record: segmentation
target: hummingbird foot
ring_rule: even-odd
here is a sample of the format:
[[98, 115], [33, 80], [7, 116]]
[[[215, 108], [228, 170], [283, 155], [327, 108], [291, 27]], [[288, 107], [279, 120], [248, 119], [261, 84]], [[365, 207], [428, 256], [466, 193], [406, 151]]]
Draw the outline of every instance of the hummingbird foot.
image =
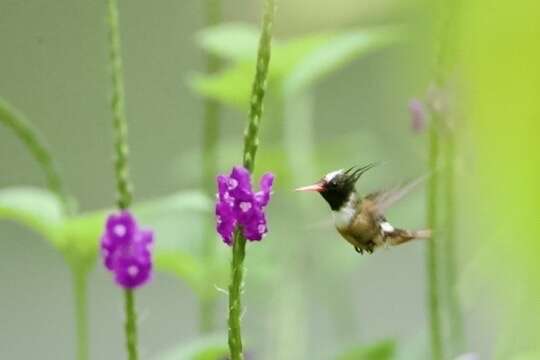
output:
[[375, 243], [370, 241], [369, 243], [362, 247], [356, 246], [354, 247], [355, 251], [363, 255], [365, 251], [368, 254], [372, 254], [374, 251], [375, 247]]

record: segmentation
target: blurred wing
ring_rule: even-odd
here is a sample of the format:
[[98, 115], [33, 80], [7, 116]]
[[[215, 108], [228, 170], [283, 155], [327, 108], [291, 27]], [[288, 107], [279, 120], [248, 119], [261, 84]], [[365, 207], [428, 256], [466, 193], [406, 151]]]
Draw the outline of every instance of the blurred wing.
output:
[[367, 195], [366, 199], [373, 201], [377, 210], [381, 213], [383, 213], [406, 195], [416, 188], [416, 187], [424, 182], [429, 176], [428, 174], [414, 180], [387, 190], [375, 192]]
[[316, 231], [323, 229], [330, 229], [334, 228], [334, 220], [331, 218], [326, 218], [324, 219], [320, 219], [322, 220], [306, 225], [305, 228], [307, 230], [318, 230]]

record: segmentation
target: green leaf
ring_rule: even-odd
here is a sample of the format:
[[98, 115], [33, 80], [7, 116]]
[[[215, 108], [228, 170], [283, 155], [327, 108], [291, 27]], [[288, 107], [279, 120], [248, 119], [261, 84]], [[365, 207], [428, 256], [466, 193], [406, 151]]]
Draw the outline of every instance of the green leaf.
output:
[[156, 251], [173, 251], [180, 250], [195, 253], [197, 252], [202, 235], [205, 218], [209, 218], [213, 205], [211, 200], [200, 191], [183, 191], [159, 199], [137, 204], [134, 206], [133, 210], [141, 224], [153, 228], [155, 232], [156, 240]]
[[170, 250], [164, 250], [156, 249], [154, 257], [156, 268], [162, 272], [171, 274], [186, 281], [191, 288], [198, 294], [201, 296], [205, 295], [208, 287], [206, 283], [206, 274], [204, 266], [200, 259], [186, 252], [179, 250], [174, 251]]
[[[327, 32], [306, 35], [273, 45], [271, 65], [269, 71], [269, 86], [289, 96], [304, 90], [352, 61], [394, 42], [397, 38], [397, 30], [390, 28], [348, 31], [340, 32]], [[212, 53], [234, 61], [231, 66], [219, 73], [210, 75], [197, 74], [190, 79], [190, 86], [200, 95], [211, 98], [244, 111], [248, 108], [250, 93], [255, 65], [258, 31], [249, 25], [235, 24], [225, 24], [205, 30], [198, 35], [198, 42], [203, 48]]]
[[291, 39], [281, 46], [275, 47], [273, 49], [270, 71], [276, 76], [283, 78], [292, 72], [294, 68], [300, 64], [307, 56], [317, 49], [328, 44], [332, 38], [336, 36], [336, 33], [327, 32], [325, 33], [320, 33], [304, 35], [303, 36]]
[[203, 96], [216, 100], [220, 102], [237, 108], [241, 110], [246, 110], [248, 105], [253, 75], [255, 70], [254, 63], [241, 63], [236, 64], [225, 70], [217, 74], [209, 75], [198, 74], [192, 77], [190, 81], [190, 85], [194, 91]]
[[311, 86], [324, 77], [332, 73], [354, 60], [375, 50], [385, 46], [393, 42], [397, 39], [397, 31], [394, 29], [377, 29], [375, 30], [360, 30], [343, 32], [334, 36], [328, 41], [313, 51], [299, 64], [290, 73], [284, 85], [284, 90], [286, 94], [292, 94], [303, 90]]
[[219, 360], [228, 354], [228, 349], [225, 335], [215, 335], [196, 339], [189, 343], [181, 345], [176, 348], [154, 358], [154, 360]]
[[196, 41], [200, 47], [210, 53], [219, 57], [237, 62], [249, 60], [255, 61], [256, 57], [260, 33], [259, 29], [252, 25], [243, 23], [227, 23], [211, 27], [198, 32], [196, 36]]
[[33, 230], [40, 234], [54, 245], [58, 246], [61, 240], [59, 232], [64, 220], [62, 213], [62, 205], [59, 201], [57, 196], [49, 191], [41, 189], [28, 187], [12, 188], [0, 190], [0, 219], [9, 220], [27, 226]]
[[335, 358], [337, 360], [390, 360], [394, 358], [396, 353], [396, 344], [394, 340], [386, 340], [367, 346], [362, 346], [354, 347], [348, 350], [344, 353]]

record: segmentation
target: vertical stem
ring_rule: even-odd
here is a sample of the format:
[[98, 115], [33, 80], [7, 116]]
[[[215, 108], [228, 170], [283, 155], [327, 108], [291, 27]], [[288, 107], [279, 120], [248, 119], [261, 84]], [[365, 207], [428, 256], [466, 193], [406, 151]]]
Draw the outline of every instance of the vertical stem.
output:
[[[206, 97], [204, 101], [203, 150], [203, 169], [202, 173], [204, 188], [209, 198], [213, 198], [215, 190], [214, 178], [218, 168], [218, 144], [220, 124], [221, 107], [217, 101]], [[199, 300], [199, 313], [200, 311], [199, 325], [201, 333], [208, 333], [214, 330], [215, 326], [214, 320], [214, 316], [216, 305], [216, 297], [209, 294]], [[211, 278], [214, 262], [214, 252], [216, 244], [215, 232], [211, 228], [211, 226], [205, 226], [205, 234], [202, 252], [208, 266], [206, 267]], [[222, 16], [221, 0], [205, 0], [206, 20], [206, 26], [212, 26], [221, 22]], [[219, 70], [221, 66], [221, 62], [219, 58], [211, 54], [206, 54], [206, 71], [209, 75]], [[213, 281], [209, 279], [209, 284]]]
[[[118, 8], [116, 0], [108, 0], [109, 22], [109, 35], [112, 89], [111, 105], [113, 114], [113, 118], [115, 158], [115, 172], [117, 184], [117, 205], [119, 209], [126, 209], [130, 206], [132, 199], [132, 192], [129, 177], [128, 154], [127, 123], [125, 115], [124, 100], [123, 68], [122, 64], [118, 12]], [[124, 295], [126, 320], [125, 325], [126, 344], [129, 360], [138, 360], [137, 343], [137, 330], [136, 315], [134, 305], [134, 294], [132, 289], [125, 289]]]
[[426, 265], [427, 271], [427, 282], [428, 294], [431, 354], [432, 360], [443, 360], [443, 355], [441, 325], [438, 285], [437, 247], [438, 243], [437, 232], [438, 227], [437, 220], [437, 208], [438, 204], [437, 200], [439, 176], [437, 172], [437, 167], [440, 149], [439, 148], [438, 121], [438, 117], [434, 113], [429, 136], [429, 167], [431, 175], [428, 182], [427, 205], [427, 219], [428, 227], [433, 230], [433, 236], [427, 243]]
[[[244, 134], [243, 166], [253, 173], [259, 141], [258, 136], [263, 109], [263, 102], [267, 84], [268, 71], [271, 54], [271, 43], [275, 6], [274, 0], [265, 0], [265, 6], [262, 24], [262, 29], [257, 56], [255, 77], [252, 88], [248, 124]], [[237, 228], [232, 251], [231, 272], [231, 283], [229, 287], [229, 345], [231, 360], [243, 360], [243, 351], [241, 333], [241, 296], [243, 284], [244, 264], [246, 240]]]
[[249, 122], [244, 135], [244, 141], [243, 164], [246, 169], [253, 173], [255, 162], [255, 158], [258, 148], [259, 142], [258, 135], [263, 109], [263, 100], [265, 95], [267, 82], [268, 71], [271, 55], [271, 42], [275, 8], [274, 0], [265, 0], [265, 9], [263, 18], [262, 31], [260, 39], [257, 57], [255, 78], [253, 83], [250, 103], [249, 118]]
[[229, 309], [228, 334], [229, 332], [228, 340], [231, 358], [231, 360], [243, 360], [243, 347], [241, 333], [241, 317], [242, 307], [241, 298], [243, 286], [244, 263], [246, 239], [240, 234], [240, 231], [236, 231], [233, 246], [233, 254], [231, 268], [231, 283], [229, 287]]
[[73, 288], [75, 303], [75, 319], [77, 343], [76, 351], [78, 360], [89, 360], [88, 327], [87, 290], [87, 273], [84, 269], [79, 269], [75, 266], [72, 266]]
[[125, 304], [125, 308], [126, 318], [125, 323], [126, 345], [128, 353], [128, 360], [138, 360], [137, 347], [137, 338], [136, 317], [134, 301], [134, 297], [133, 290], [127, 288], [124, 292]]
[[17, 137], [21, 140], [42, 169], [45, 175], [48, 188], [56, 195], [60, 202], [66, 215], [70, 215], [73, 211], [68, 194], [66, 193], [58, 167], [44, 138], [34, 126], [16, 109], [2, 99], [0, 99], [0, 123], [2, 123], [13, 131]]
[[463, 321], [462, 315], [456, 288], [457, 284], [456, 273], [457, 266], [456, 251], [456, 239], [455, 235], [456, 229], [456, 221], [455, 217], [456, 209], [455, 198], [456, 200], [455, 183], [455, 136], [451, 129], [447, 136], [447, 143], [445, 156], [446, 182], [445, 197], [446, 195], [446, 235], [445, 250], [446, 266], [446, 283], [448, 287], [448, 292], [447, 290], [450, 323], [450, 343], [452, 344], [454, 355], [456, 355], [462, 351], [464, 346]]
[[118, 10], [116, 0], [108, 0], [109, 20], [109, 31], [110, 53], [112, 88], [111, 106], [113, 113], [113, 124], [115, 140], [114, 139], [115, 155], [115, 167], [117, 186], [117, 204], [119, 209], [125, 209], [130, 206], [132, 198], [132, 192], [129, 178], [128, 155], [127, 128], [127, 123], [125, 115], [124, 102], [123, 68], [121, 54], [121, 50], [119, 29]]

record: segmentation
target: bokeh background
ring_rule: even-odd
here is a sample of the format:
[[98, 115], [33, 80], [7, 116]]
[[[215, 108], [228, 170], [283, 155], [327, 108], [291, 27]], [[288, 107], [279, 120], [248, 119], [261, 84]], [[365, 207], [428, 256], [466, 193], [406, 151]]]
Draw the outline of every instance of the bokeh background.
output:
[[[317, 195], [293, 193], [293, 188], [313, 181], [331, 170], [378, 161], [383, 164], [365, 175], [358, 184], [361, 193], [386, 187], [427, 173], [427, 135], [412, 132], [407, 107], [410, 98], [424, 96], [433, 76], [436, 20], [435, 1], [375, 0], [280, 1], [275, 24], [276, 38], [285, 40], [309, 33], [384, 25], [402, 25], [399, 40], [351, 61], [315, 83], [297, 99], [289, 99], [307, 122], [297, 122], [295, 116], [280, 120], [269, 101], [261, 132], [261, 145], [257, 173], [270, 170], [279, 174], [269, 214], [271, 231], [263, 242], [248, 246], [244, 326], [247, 348], [259, 359], [331, 359], [347, 346], [396, 339], [399, 359], [427, 359], [425, 244], [418, 242], [361, 257], [334, 232], [328, 207]], [[467, 339], [465, 352], [475, 352], [483, 359], [538, 359], [539, 273], [536, 265], [538, 157], [539, 73], [537, 6], [533, 1], [516, 1], [520, 7], [477, 0], [460, 4], [451, 37], [458, 65], [452, 72], [461, 100], [456, 174], [458, 178], [458, 258], [459, 292], [464, 314]], [[25, 113], [47, 139], [82, 212], [111, 207], [114, 202], [105, 1], [30, 1], [0, 0], [0, 95]], [[189, 84], [195, 73], [204, 71], [204, 51], [197, 44], [196, 35], [205, 25], [203, 1], [120, 2], [120, 13], [132, 174], [137, 202], [183, 190], [201, 188], [202, 99]], [[38, 235], [12, 222], [0, 222], [0, 359], [73, 359], [75, 350], [71, 278], [63, 257]], [[173, 276], [157, 272], [154, 281], [137, 293], [143, 360], [199, 338], [198, 300], [187, 284]], [[124, 357], [122, 298], [109, 276], [99, 264], [91, 273], [89, 287], [91, 359], [118, 359]], [[24, 185], [44, 187], [43, 175], [19, 140], [3, 127], [0, 131], [0, 188]], [[239, 161], [247, 112], [225, 105], [221, 127], [219, 169], [224, 172]], [[425, 226], [425, 195], [421, 187], [388, 213], [389, 219], [397, 225], [414, 228]], [[258, 24], [263, 1], [226, 0], [224, 6], [224, 21]], [[217, 334], [226, 334], [226, 295], [221, 295], [216, 316]], [[202, 240], [202, 230], [187, 229], [176, 236], [196, 248]], [[219, 256], [228, 259], [229, 253], [216, 237]], [[204, 222], [189, 225], [202, 227]]]

